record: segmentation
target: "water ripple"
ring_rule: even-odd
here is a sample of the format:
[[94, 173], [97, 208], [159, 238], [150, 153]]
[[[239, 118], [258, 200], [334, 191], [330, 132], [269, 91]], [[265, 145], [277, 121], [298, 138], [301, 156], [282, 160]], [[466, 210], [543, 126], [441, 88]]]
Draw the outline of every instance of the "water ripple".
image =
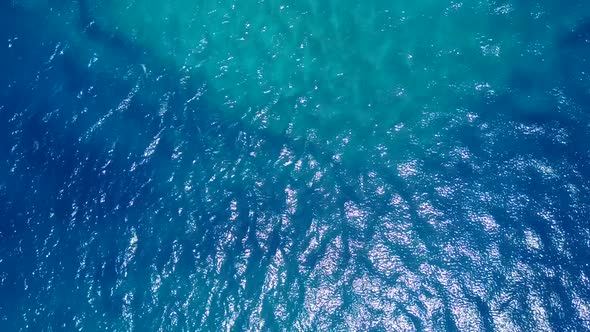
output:
[[[23, 24], [1, 31], [8, 45], [0, 98], [0, 147], [4, 157], [0, 167], [0, 329], [4, 330], [250, 330], [525, 331], [590, 330], [589, 214], [588, 117], [579, 71], [541, 65], [555, 48], [542, 44], [550, 29], [546, 28], [505, 39], [501, 28], [495, 38], [477, 37], [472, 46], [444, 36], [424, 34], [412, 42], [410, 31], [420, 22], [437, 25], [426, 13], [446, 13], [440, 29], [445, 32], [448, 17], [465, 17], [466, 7], [482, 16], [493, 15], [487, 23], [545, 24], [563, 30], [574, 14], [553, 18], [550, 4], [417, 4], [407, 10], [382, 8], [377, 2], [355, 7], [309, 2], [296, 5], [256, 4], [264, 13], [255, 22], [227, 7], [199, 6], [198, 16], [215, 22], [186, 57], [184, 41], [169, 37], [183, 20], [172, 22], [152, 37], [138, 32], [134, 39], [159, 54], [128, 50], [126, 40], [101, 40], [100, 21], [75, 33], [61, 25], [50, 30], [52, 19], [36, 14], [33, 4], [11, 8], [10, 14], [31, 23], [37, 17], [52, 33], [28, 31]], [[515, 63], [531, 60], [543, 77], [555, 77], [555, 84], [534, 81], [526, 70], [509, 78], [503, 70], [489, 80], [482, 79], [489, 63], [501, 64], [522, 49]], [[390, 31], [397, 25], [401, 49], [389, 42], [369, 54], [341, 51], [367, 48], [384, 37], [366, 40], [358, 35], [374, 28]], [[460, 50], [473, 48], [487, 61], [470, 77]], [[59, 4], [55, 9], [74, 22], [75, 5]], [[272, 60], [259, 64], [246, 56], [253, 48]], [[581, 29], [569, 40], [571, 48], [585, 48]], [[255, 39], [256, 32], [274, 36], [241, 48], [239, 42]], [[420, 49], [421, 41], [431, 38], [443, 49]], [[171, 15], [182, 1], [155, 7]], [[132, 29], [141, 12], [121, 11], [136, 16], [118, 30]], [[568, 62], [575, 70], [586, 56], [580, 55]], [[314, 36], [299, 25], [317, 23]], [[101, 2], [88, 9], [94, 15], [107, 5]], [[264, 17], [283, 17], [274, 24], [265, 23]], [[386, 67], [387, 59], [396, 59], [399, 68]], [[388, 73], [403, 73], [389, 84]], [[293, 67], [315, 69], [293, 74]], [[473, 22], [476, 32], [489, 30]], [[353, 14], [357, 9], [368, 23]], [[576, 79], [564, 78], [566, 69]], [[337, 57], [329, 67], [329, 54]], [[389, 68], [382, 74], [373, 68]]]

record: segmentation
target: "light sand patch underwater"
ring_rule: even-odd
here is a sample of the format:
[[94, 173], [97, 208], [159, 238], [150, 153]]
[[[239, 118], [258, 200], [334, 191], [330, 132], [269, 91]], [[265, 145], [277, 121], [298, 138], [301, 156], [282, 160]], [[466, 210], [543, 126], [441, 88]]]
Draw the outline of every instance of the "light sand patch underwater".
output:
[[[98, 24], [108, 30], [117, 31], [162, 56], [174, 58], [179, 67], [186, 67], [205, 73], [211, 87], [217, 91], [230, 115], [244, 116], [243, 107], [252, 109], [246, 116], [259, 125], [281, 133], [290, 126], [300, 134], [310, 128], [392, 126], [403, 113], [451, 106], [448, 101], [479, 93], [486, 94], [502, 93], [507, 86], [513, 70], [532, 65], [541, 66], [552, 61], [543, 57], [546, 50], [535, 41], [552, 39], [552, 28], [542, 7], [534, 14], [523, 8], [484, 1], [414, 1], [322, 2], [312, 1], [289, 3], [282, 1], [198, 2], [178, 0], [161, 3], [139, 0], [129, 4], [118, 1], [104, 1], [90, 9]], [[518, 21], [531, 25], [530, 30], [508, 24], [511, 18], [518, 15], [530, 17]]]

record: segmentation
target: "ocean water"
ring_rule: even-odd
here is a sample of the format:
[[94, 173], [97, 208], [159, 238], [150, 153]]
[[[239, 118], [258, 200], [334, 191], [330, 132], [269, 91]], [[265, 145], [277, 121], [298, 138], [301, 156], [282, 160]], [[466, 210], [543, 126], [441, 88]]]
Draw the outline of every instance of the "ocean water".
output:
[[75, 1], [11, 0], [0, 5], [0, 331], [590, 331], [590, 2], [579, 0], [557, 1], [430, 0], [400, 1], [214, 1], [82, 0]]

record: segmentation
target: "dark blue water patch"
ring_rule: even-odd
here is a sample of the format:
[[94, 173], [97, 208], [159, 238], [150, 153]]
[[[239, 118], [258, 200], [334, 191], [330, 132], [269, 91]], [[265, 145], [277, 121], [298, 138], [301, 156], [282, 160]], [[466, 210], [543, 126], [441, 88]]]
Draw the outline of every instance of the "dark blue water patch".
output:
[[[145, 114], [158, 111], [158, 105], [150, 105], [150, 96], [143, 95], [140, 103], [132, 102], [123, 115], [109, 121], [108, 131], [100, 128], [86, 136], [87, 129], [124, 98], [131, 86], [125, 80], [117, 84], [71, 66], [67, 54], [62, 61], [53, 62], [53, 68], [34, 90], [29, 91], [27, 86], [11, 87], [3, 105], [8, 110], [25, 110], [21, 112], [3, 112], [5, 128], [7, 164], [14, 168], [5, 172], [3, 199], [5, 206], [3, 218], [6, 248], [15, 248], [16, 252], [5, 256], [15, 259], [6, 261], [7, 266], [19, 266], [18, 262], [29, 262], [21, 265], [23, 271], [14, 270], [9, 274], [17, 279], [2, 282], [5, 288], [4, 321], [13, 327], [25, 324], [35, 324], [29, 327], [72, 325], [73, 311], [83, 311], [81, 292], [87, 285], [81, 285], [74, 270], [74, 262], [67, 259], [69, 253], [80, 252], [80, 247], [95, 246], [88, 254], [96, 263], [85, 268], [97, 288], [107, 290], [116, 286], [118, 275], [118, 247], [124, 244], [114, 235], [134, 226], [145, 238], [153, 238], [138, 254], [138, 261], [156, 259], [155, 265], [164, 265], [171, 251], [169, 237], [176, 239], [178, 234], [172, 232], [170, 236], [148, 229], [143, 233], [138, 223], [146, 222], [144, 212], [153, 211], [166, 222], [168, 213], [188, 206], [206, 222], [213, 222], [220, 217], [207, 214], [188, 200], [163, 200], [172, 188], [165, 181], [176, 168], [183, 172], [183, 165], [172, 165], [169, 158], [173, 143], [179, 134], [172, 129], [177, 126], [182, 139], [192, 142], [181, 151], [202, 163], [194, 167], [210, 168], [204, 148], [214, 146], [219, 148], [232, 137], [231, 128], [226, 128], [221, 137], [215, 124], [202, 129], [191, 111], [182, 119], [167, 118], [154, 120]], [[100, 315], [94, 317], [96, 328], [113, 327], [120, 318], [121, 300], [113, 299], [111, 295], [100, 296]], [[28, 312], [29, 300], [42, 305], [41, 309], [55, 311], [21, 324], [17, 323], [19, 313]], [[146, 146], [161, 131], [160, 143], [151, 156], [149, 166], [141, 165]], [[55, 258], [44, 260], [32, 251], [38, 248], [48, 248]], [[38, 242], [43, 238], [53, 239], [52, 248]], [[38, 270], [45, 274], [30, 282], [26, 276], [34, 275]], [[178, 105], [179, 97], [170, 97], [169, 108]], [[209, 238], [216, 234], [204, 234], [203, 239], [205, 249]], [[37, 298], [30, 298], [16, 290], [24, 290], [26, 294], [37, 294]], [[57, 285], [46, 285], [47, 280], [57, 280]], [[78, 91], [90, 91], [78, 99]], [[129, 170], [139, 164], [131, 177]], [[16, 304], [13, 298], [23, 300]], [[148, 263], [140, 269], [151, 267]], [[107, 95], [113, 99], [103, 99]]]

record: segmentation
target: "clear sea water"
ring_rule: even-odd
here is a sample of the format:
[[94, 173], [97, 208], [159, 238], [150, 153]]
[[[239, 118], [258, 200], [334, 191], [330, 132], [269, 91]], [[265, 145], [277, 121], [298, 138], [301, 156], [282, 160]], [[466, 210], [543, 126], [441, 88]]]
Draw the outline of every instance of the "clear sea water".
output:
[[464, 0], [337, 1], [331, 0], [154, 1], [144, 0], [4, 0], [0, 5], [0, 331], [590, 331], [590, 2], [581, 0]]

